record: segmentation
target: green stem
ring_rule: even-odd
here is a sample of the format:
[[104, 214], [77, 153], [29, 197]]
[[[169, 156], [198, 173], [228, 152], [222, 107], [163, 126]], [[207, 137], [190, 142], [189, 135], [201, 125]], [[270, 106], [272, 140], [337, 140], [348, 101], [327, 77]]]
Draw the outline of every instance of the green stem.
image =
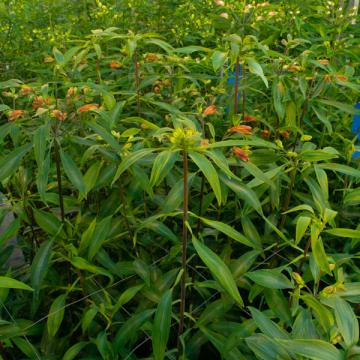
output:
[[181, 351], [181, 343], [180, 338], [184, 331], [184, 316], [185, 310], [186, 288], [186, 275], [187, 253], [187, 248], [188, 232], [187, 228], [188, 214], [188, 202], [189, 198], [188, 179], [188, 159], [187, 152], [185, 149], [183, 152], [183, 185], [184, 189], [183, 204], [183, 216], [182, 239], [182, 272], [183, 270], [181, 281], [180, 307], [178, 335], [177, 342], [177, 359], [179, 359]]

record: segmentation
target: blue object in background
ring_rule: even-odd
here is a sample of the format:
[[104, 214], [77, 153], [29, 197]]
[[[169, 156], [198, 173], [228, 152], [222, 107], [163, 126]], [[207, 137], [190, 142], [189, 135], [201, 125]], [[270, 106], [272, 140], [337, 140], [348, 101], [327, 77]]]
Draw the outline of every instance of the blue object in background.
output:
[[[356, 136], [357, 134], [357, 138], [360, 142], [360, 114], [356, 113], [353, 118], [352, 131]], [[355, 151], [352, 156], [353, 160], [354, 159], [360, 158], [360, 153], [359, 151]], [[360, 102], [359, 102], [355, 104], [355, 109], [360, 110]]]
[[[235, 89], [236, 77], [236, 70], [235, 66], [237, 65], [232, 66], [234, 67], [228, 69], [228, 78], [227, 82], [229, 89], [229, 102], [232, 103], [233, 103], [233, 96], [230, 95], [234, 94]], [[239, 87], [240, 85], [242, 74], [242, 68], [240, 64], [238, 66], [239, 77], [238, 81]], [[227, 106], [226, 111], [228, 114], [230, 111], [230, 106]], [[240, 97], [240, 92], [239, 90], [238, 97], [239, 103], [240, 101], [241, 95]]]

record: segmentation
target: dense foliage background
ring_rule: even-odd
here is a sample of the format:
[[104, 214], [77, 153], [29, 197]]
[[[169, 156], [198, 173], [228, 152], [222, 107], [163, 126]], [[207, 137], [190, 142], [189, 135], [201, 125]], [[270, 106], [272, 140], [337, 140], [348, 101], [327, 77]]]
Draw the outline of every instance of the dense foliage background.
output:
[[[360, 271], [359, 266], [360, 215], [359, 160], [354, 155], [359, 129], [352, 123], [359, 94], [360, 29], [356, 1], [292, 0], [288, 1], [132, 0], [93, 1], [5, 0], [0, 4], [0, 182], [1, 204], [0, 355], [2, 359], [260, 359], [360, 359], [359, 330]], [[20, 253], [20, 261], [12, 255], [14, 243]]]

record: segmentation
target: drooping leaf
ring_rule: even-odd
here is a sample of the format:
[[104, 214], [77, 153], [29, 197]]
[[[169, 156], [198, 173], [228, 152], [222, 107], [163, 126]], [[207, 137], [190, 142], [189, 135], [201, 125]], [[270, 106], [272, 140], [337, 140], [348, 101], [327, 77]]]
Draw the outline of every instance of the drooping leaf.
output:
[[71, 182], [80, 193], [81, 195], [85, 196], [86, 192], [86, 187], [83, 176], [80, 170], [73, 159], [67, 154], [62, 150], [61, 149], [60, 154], [60, 155], [63, 167], [65, 172], [67, 176]]
[[166, 348], [170, 333], [172, 306], [172, 290], [168, 289], [162, 296], [158, 305], [155, 315], [153, 328], [152, 339], [154, 358], [156, 360], [163, 360], [165, 355]]
[[194, 237], [193, 236], [192, 241], [194, 246], [199, 256], [209, 269], [214, 277], [221, 285], [234, 300], [242, 307], [243, 305], [243, 301], [241, 297], [237, 287], [230, 270], [224, 262], [220, 258], [220, 257]]
[[35, 291], [31, 287], [20, 281], [10, 278], [11, 277], [0, 276], [0, 288], [13, 289], [18, 289], [30, 291]]
[[61, 325], [64, 315], [65, 310], [65, 306], [66, 294], [62, 294], [57, 297], [53, 302], [50, 308], [47, 320], [47, 329], [50, 337], [54, 337], [58, 331]]
[[4, 157], [0, 158], [0, 181], [4, 180], [13, 174], [19, 167], [24, 156], [29, 152], [32, 147], [32, 144], [28, 144], [21, 146], [16, 149], [9, 154]]
[[294, 286], [288, 278], [279, 271], [274, 269], [262, 269], [249, 272], [244, 275], [249, 278], [257, 284], [262, 286], [266, 288], [277, 289], [281, 289], [294, 288]]
[[211, 163], [206, 157], [199, 153], [191, 151], [189, 154], [190, 157], [199, 168], [201, 170], [205, 177], [208, 181], [217, 199], [219, 205], [221, 204], [222, 200], [220, 183], [217, 171]]

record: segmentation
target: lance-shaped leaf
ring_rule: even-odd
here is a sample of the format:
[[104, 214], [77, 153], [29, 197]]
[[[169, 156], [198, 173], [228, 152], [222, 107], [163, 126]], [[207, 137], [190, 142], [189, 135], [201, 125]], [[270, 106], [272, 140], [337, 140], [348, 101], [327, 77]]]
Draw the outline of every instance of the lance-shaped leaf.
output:
[[278, 270], [272, 269], [262, 269], [249, 272], [245, 274], [245, 275], [257, 284], [262, 286], [266, 288], [277, 289], [281, 289], [294, 288], [294, 286], [289, 279]]
[[178, 157], [178, 152], [170, 151], [171, 150], [166, 150], [157, 155], [155, 159], [151, 174], [150, 181], [150, 185], [152, 186], [156, 186], [160, 184], [161, 182], [171, 170], [173, 167], [179, 156]]
[[47, 329], [50, 337], [54, 337], [58, 331], [62, 322], [64, 315], [65, 310], [65, 306], [66, 294], [61, 294], [63, 295], [58, 296], [53, 302], [50, 308], [47, 321]]
[[150, 154], [155, 151], [155, 149], [147, 148], [136, 151], [125, 157], [124, 157], [117, 170], [114, 178], [112, 182], [112, 186], [114, 184], [124, 171], [125, 171], [131, 166], [144, 157]]
[[248, 65], [249, 69], [250, 72], [259, 76], [263, 81], [266, 86], [267, 88], [268, 86], [268, 81], [264, 75], [262, 67], [260, 65], [255, 59], [251, 58], [247, 58], [246, 61]]
[[61, 149], [60, 154], [60, 155], [63, 167], [67, 176], [72, 184], [77, 188], [81, 195], [85, 195], [86, 191], [86, 187], [83, 176], [80, 170], [72, 158], [62, 150]]
[[236, 302], [242, 307], [243, 305], [243, 301], [241, 297], [234, 279], [231, 272], [225, 263], [221, 259], [220, 257], [194, 237], [193, 236], [192, 241], [194, 246], [199, 256], [209, 269], [214, 277], [219, 283]]
[[233, 239], [247, 246], [252, 247], [257, 247], [255, 243], [253, 243], [247, 238], [236, 230], [230, 226], [224, 223], [219, 221], [211, 220], [201, 217], [200, 216], [201, 221], [213, 228], [219, 231]]
[[26, 144], [18, 148], [9, 154], [4, 157], [0, 158], [0, 181], [2, 181], [13, 174], [19, 167], [22, 159], [26, 154], [32, 147], [32, 144]]
[[222, 198], [221, 195], [221, 190], [220, 183], [217, 171], [216, 170], [210, 161], [204, 156], [203, 155], [196, 152], [189, 152], [190, 157], [199, 168], [204, 175], [208, 181], [217, 199], [219, 206], [221, 203]]
[[172, 304], [172, 290], [170, 289], [165, 292], [162, 296], [158, 305], [155, 315], [153, 328], [152, 339], [154, 358], [156, 360], [162, 360], [164, 359], [167, 343], [169, 338], [171, 322]]
[[0, 276], [0, 288], [14, 289], [18, 289], [30, 291], [33, 291], [33, 289], [29, 286], [24, 283], [14, 279], [10, 278], [11, 277]]
[[303, 356], [310, 359], [317, 360], [343, 360], [344, 358], [341, 352], [334, 346], [329, 343], [322, 340], [313, 339], [303, 340], [283, 340], [277, 339], [277, 341], [287, 349], [292, 352], [298, 355]]

